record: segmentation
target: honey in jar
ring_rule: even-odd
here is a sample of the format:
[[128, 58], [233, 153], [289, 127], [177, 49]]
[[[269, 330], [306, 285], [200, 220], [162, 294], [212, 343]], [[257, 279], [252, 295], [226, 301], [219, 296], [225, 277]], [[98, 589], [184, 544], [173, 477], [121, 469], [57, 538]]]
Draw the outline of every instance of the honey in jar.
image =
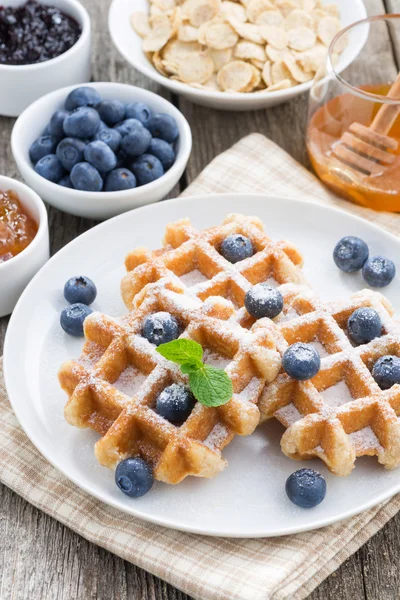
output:
[[[394, 162], [390, 165], [385, 165], [377, 175], [367, 175], [343, 163], [334, 157], [332, 153], [332, 147], [350, 127], [355, 122], [369, 127], [382, 104], [378, 102], [368, 101], [356, 95], [348, 93], [336, 97], [329, 101], [317, 110], [310, 120], [307, 135], [307, 146], [312, 165], [320, 179], [329, 187], [340, 195], [360, 205], [382, 211], [400, 212], [400, 117], [397, 118], [388, 135], [399, 143], [397, 150], [390, 150], [395, 156]], [[391, 87], [389, 84], [376, 86], [362, 86], [361, 89], [376, 95], [386, 96]]]
[[21, 252], [29, 245], [36, 235], [38, 228], [36, 223], [23, 209], [16, 193], [11, 190], [9, 191], [0, 191], [0, 263], [4, 262], [12, 258]]

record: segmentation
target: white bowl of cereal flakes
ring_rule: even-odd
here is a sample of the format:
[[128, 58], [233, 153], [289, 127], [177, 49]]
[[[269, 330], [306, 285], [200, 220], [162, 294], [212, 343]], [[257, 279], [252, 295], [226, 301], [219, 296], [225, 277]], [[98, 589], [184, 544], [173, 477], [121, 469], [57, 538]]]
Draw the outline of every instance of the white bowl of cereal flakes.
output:
[[[109, 13], [109, 28], [114, 44], [121, 54], [135, 69], [174, 92], [202, 105], [225, 110], [254, 110], [280, 104], [310, 89], [312, 80], [324, 58], [330, 42], [341, 29], [368, 16], [362, 0], [219, 0], [136, 0], [133, 8], [131, 0], [113, 0]], [[337, 56], [337, 71], [341, 72], [354, 60], [364, 46], [368, 32], [365, 28], [356, 29], [350, 34], [341, 54]]]

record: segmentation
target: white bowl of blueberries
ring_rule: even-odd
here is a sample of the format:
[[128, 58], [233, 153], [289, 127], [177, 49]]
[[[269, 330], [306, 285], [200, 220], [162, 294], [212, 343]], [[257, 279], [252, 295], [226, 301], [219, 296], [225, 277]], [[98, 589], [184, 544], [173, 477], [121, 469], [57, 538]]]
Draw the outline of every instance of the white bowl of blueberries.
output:
[[67, 87], [48, 94], [30, 105], [16, 121], [11, 140], [13, 155], [23, 179], [48, 203], [66, 212], [79, 216], [96, 219], [105, 219], [140, 206], [158, 201], [165, 197], [178, 182], [186, 166], [191, 150], [192, 141], [190, 127], [183, 115], [170, 103], [154, 93], [129, 85], [114, 83], [95, 83], [81, 87]]

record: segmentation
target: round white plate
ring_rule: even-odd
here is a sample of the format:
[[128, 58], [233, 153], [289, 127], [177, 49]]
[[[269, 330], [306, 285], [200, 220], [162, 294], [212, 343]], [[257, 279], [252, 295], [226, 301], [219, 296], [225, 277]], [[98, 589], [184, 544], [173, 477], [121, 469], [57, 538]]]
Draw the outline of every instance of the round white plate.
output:
[[[70, 338], [59, 327], [59, 313], [66, 304], [63, 298], [63, 285], [73, 275], [86, 274], [99, 286], [94, 308], [114, 316], [127, 313], [119, 294], [119, 284], [124, 272], [123, 264], [126, 253], [137, 245], [159, 248], [167, 223], [188, 216], [196, 227], [203, 228], [219, 224], [229, 212], [260, 216], [272, 239], [288, 239], [298, 245], [305, 257], [305, 274], [318, 293], [326, 300], [347, 295], [364, 287], [361, 275], [345, 275], [334, 266], [331, 253], [335, 243], [344, 235], [355, 234], [366, 240], [374, 254], [382, 253], [396, 260], [400, 253], [400, 240], [367, 222], [340, 211], [300, 201], [257, 195], [225, 195], [180, 199], [138, 209], [99, 225], [70, 243], [46, 264], [24, 292], [12, 316], [6, 338], [4, 360], [6, 385], [14, 411], [29, 437], [47, 459], [77, 485], [106, 503], [145, 520], [186, 531], [218, 536], [255, 537], [283, 535], [321, 527], [369, 508], [400, 491], [400, 471], [386, 471], [373, 456], [357, 460], [355, 470], [347, 479], [332, 476], [320, 461], [296, 462], [284, 456], [279, 443], [284, 429], [273, 419], [247, 438], [236, 437], [224, 452], [229, 464], [225, 471], [212, 480], [189, 478], [175, 487], [157, 483], [150, 493], [140, 499], [129, 499], [115, 487], [113, 472], [100, 466], [94, 457], [93, 446], [98, 436], [93, 431], [74, 428], [64, 421], [63, 408], [67, 398], [58, 385], [57, 372], [63, 360], [80, 355], [82, 340]], [[300, 509], [290, 503], [285, 494], [285, 482], [290, 473], [305, 465], [318, 469], [327, 478], [328, 490], [324, 503], [311, 510]], [[399, 311], [400, 305], [400, 277], [384, 291]]]

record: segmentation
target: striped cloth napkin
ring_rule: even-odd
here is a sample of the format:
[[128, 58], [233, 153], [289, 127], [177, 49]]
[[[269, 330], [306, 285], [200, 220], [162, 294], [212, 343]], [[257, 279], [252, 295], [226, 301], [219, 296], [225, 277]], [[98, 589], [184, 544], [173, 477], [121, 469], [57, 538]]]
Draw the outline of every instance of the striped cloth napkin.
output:
[[[400, 496], [346, 521], [312, 532], [270, 539], [240, 540], [205, 537], [173, 531], [135, 519], [101, 503], [76, 487], [51, 466], [34, 447], [19, 426], [8, 401], [2, 375], [2, 362], [0, 362], [0, 480], [34, 505], [49, 514], [87, 539], [162, 578], [198, 600], [299, 600], [305, 598], [314, 588], [383, 526], [400, 508]], [[335, 205], [380, 224], [395, 233], [399, 230], [400, 216], [375, 212], [352, 205], [337, 198], [326, 190], [312, 175], [274, 144], [259, 134], [252, 134], [215, 159], [186, 191], [184, 195], [224, 192], [261, 192], [297, 198], [306, 198], [314, 202]]]

